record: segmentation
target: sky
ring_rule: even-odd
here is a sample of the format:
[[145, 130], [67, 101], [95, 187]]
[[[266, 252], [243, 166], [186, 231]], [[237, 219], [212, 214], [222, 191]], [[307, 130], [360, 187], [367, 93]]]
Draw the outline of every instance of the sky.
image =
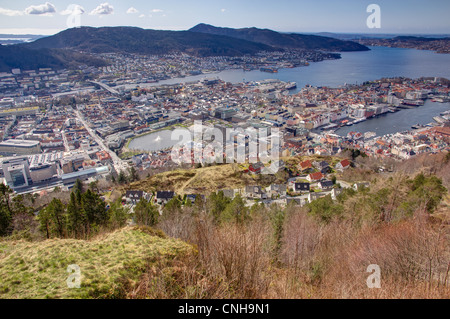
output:
[[[186, 30], [200, 23], [205, 23], [217, 26], [238, 28], [247, 27], [266, 28], [282, 32], [316, 32], [406, 34], [450, 34], [450, 0], [444, 0], [301, 0], [162, 0], [132, 0], [128, 1], [118, 0], [20, 0], [10, 1], [0, 0], [0, 34], [41, 34], [50, 35], [72, 27], [81, 26], [134, 26], [147, 29], [170, 30]], [[380, 28], [368, 28], [367, 20], [374, 11], [366, 12], [370, 4], [378, 4], [380, 11]]]

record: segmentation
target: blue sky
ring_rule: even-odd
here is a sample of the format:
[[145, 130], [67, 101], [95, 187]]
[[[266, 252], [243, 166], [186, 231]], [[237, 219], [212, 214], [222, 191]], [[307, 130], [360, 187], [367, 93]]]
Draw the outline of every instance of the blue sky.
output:
[[[308, 1], [300, 0], [194, 0], [152, 0], [148, 1], [140, 0], [123, 1], [113, 0], [22, 0], [8, 1], [0, 0], [0, 33], [28, 34], [53, 34], [72, 26], [78, 21], [84, 26], [134, 26], [151, 29], [178, 30], [186, 30], [202, 22], [218, 26], [237, 27], [248, 27], [252, 26], [286, 32], [345, 32], [368, 33], [421, 33], [425, 34], [450, 33], [450, 0], [312, 0]], [[381, 6], [381, 29], [369, 29], [365, 23], [369, 15], [366, 11], [367, 6], [372, 3]]]

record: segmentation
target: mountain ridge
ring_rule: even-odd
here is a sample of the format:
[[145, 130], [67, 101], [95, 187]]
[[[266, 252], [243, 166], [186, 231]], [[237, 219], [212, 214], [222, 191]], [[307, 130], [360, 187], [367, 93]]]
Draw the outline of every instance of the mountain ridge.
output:
[[229, 37], [205, 34], [200, 35], [196, 33], [188, 31], [174, 31], [143, 29], [135, 27], [103, 27], [99, 28], [87, 27], [76, 28], [68, 29], [50, 37], [42, 38], [30, 43], [22, 44], [25, 47], [37, 49], [48, 48], [71, 48], [93, 53], [105, 53], [120, 52], [150, 54], [156, 55], [180, 52], [193, 54], [201, 56], [214, 56], [219, 55], [236, 56], [255, 53], [262, 51], [274, 51], [274, 48], [264, 44]]
[[207, 24], [201, 23], [188, 30], [193, 32], [219, 35], [223, 35], [235, 38], [243, 39], [249, 41], [261, 43], [274, 47], [286, 49], [295, 49], [318, 50], [343, 52], [350, 51], [367, 51], [371, 50], [365, 46], [355, 42], [349, 41], [345, 41], [329, 37], [314, 35], [308, 35], [296, 33], [281, 33], [268, 29], [259, 29], [254, 27], [237, 29], [222, 27], [217, 27]]
[[270, 52], [294, 49], [332, 51], [365, 51], [370, 49], [355, 42], [311, 35], [284, 34], [268, 29], [248, 28], [240, 29], [220, 28], [204, 24], [200, 24], [189, 30], [185, 31], [173, 31], [144, 29], [136, 27], [84, 27], [68, 29], [51, 36], [40, 38], [32, 42], [4, 46], [0, 46], [0, 71], [9, 71], [13, 68], [30, 69], [49, 67], [58, 69], [75, 67], [80, 64], [86, 64], [92, 66], [100, 66], [107, 65], [106, 61], [85, 53], [123, 53], [153, 55], [160, 55], [182, 53], [203, 57], [216, 56], [236, 56], [251, 55], [263, 51]]

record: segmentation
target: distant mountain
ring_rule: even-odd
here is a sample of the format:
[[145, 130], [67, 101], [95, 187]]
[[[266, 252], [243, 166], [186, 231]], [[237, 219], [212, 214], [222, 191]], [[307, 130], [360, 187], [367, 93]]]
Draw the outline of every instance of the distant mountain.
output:
[[173, 53], [185, 53], [202, 57], [211, 56], [240, 56], [265, 51], [273, 51], [287, 49], [301, 49], [335, 51], [363, 51], [369, 49], [359, 43], [312, 35], [290, 34], [283, 34], [271, 30], [254, 28], [242, 29], [218, 28], [210, 25], [200, 24], [188, 31], [173, 31], [147, 30], [135, 27], [103, 27], [99, 28], [85, 27], [69, 29], [52, 36], [40, 38], [31, 42], [0, 47], [0, 71], [8, 71], [12, 68], [35, 69], [43, 67], [62, 68], [75, 67], [80, 64], [98, 66], [107, 65], [105, 61], [93, 57], [88, 53], [133, 53], [151, 55], [159, 55]]
[[0, 34], [0, 44], [8, 44], [6, 45], [12, 44], [16, 44], [30, 42], [36, 40], [40, 38], [45, 37], [44, 35], [22, 35], [4, 34]]
[[349, 41], [344, 41], [337, 39], [328, 37], [313, 35], [308, 35], [293, 33], [281, 33], [268, 29], [248, 28], [238, 29], [217, 27], [206, 24], [200, 24], [188, 30], [192, 32], [211, 34], [226, 36], [264, 44], [268, 45], [275, 48], [295, 49], [321, 50], [338, 52], [349, 51], [366, 51], [371, 50], [365, 46], [355, 42]]
[[351, 41], [363, 39], [382, 38], [394, 37], [396, 35], [382, 34], [366, 34], [360, 33], [362, 34], [354, 33], [337, 33], [325, 32], [321, 32], [319, 33], [311, 33], [314, 35], [320, 36], [329, 37], [342, 40], [349, 40]]
[[410, 41], [423, 42], [442, 41], [450, 41], [450, 37], [442, 37], [438, 38], [428, 37], [407, 36], [398, 36], [396, 37], [395, 37], [391, 40], [398, 41]]
[[221, 55], [230, 56], [239, 56], [247, 54], [252, 54], [262, 51], [273, 51], [273, 47], [260, 43], [250, 42], [250, 41], [223, 36], [184, 31], [171, 31], [149, 30], [133, 27], [104, 27], [100, 28], [84, 27], [65, 30], [53, 36], [39, 39], [31, 43], [23, 44], [24, 47], [34, 49], [52, 48], [67, 49], [73, 49], [95, 53], [108, 53], [119, 52], [136, 53], [156, 55], [181, 52], [202, 56], [217, 56]]
[[56, 69], [67, 68], [71, 68], [81, 64], [86, 64], [96, 66], [108, 65], [105, 61], [83, 54], [67, 50], [55, 49], [32, 49], [18, 45], [7, 45], [9, 46], [0, 45], [0, 72], [9, 72], [14, 68], [19, 68], [25, 70], [35, 70], [41, 68], [52, 68]]

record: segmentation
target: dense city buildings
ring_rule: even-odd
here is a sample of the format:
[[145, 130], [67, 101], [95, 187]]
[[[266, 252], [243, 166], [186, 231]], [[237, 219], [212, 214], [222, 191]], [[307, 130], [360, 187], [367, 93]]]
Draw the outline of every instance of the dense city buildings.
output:
[[[177, 141], [169, 141], [170, 132], [176, 128], [186, 128], [192, 131], [195, 123], [204, 124], [200, 136], [194, 137], [192, 152], [183, 154], [183, 162], [206, 165], [210, 157], [231, 161], [226, 148], [219, 148], [222, 152], [201, 153], [210, 142], [232, 145], [246, 153], [244, 160], [254, 163], [248, 168], [254, 173], [256, 162], [261, 160], [256, 153], [251, 155], [253, 131], [264, 130], [269, 136], [263, 143], [270, 144], [272, 135], [281, 140], [278, 151], [280, 156], [305, 155], [336, 155], [347, 149], [357, 149], [370, 156], [383, 158], [406, 159], [421, 153], [435, 153], [449, 150], [449, 111], [435, 117], [433, 123], [413, 127], [407, 131], [379, 136], [374, 132], [338, 134], [340, 128], [347, 127], [381, 116], [388, 116], [405, 108], [423, 107], [425, 101], [429, 100], [433, 103], [445, 103], [449, 101], [449, 81], [441, 78], [423, 78], [419, 79], [393, 78], [336, 87], [317, 87], [308, 85], [297, 89], [296, 83], [270, 79], [237, 83], [225, 82], [207, 73], [229, 69], [275, 71], [279, 68], [297, 67], [332, 57], [317, 52], [288, 50], [283, 52], [262, 52], [253, 56], [235, 57], [210, 57], [202, 58], [185, 55], [143, 56], [118, 53], [100, 55], [112, 61], [109, 66], [93, 67], [82, 66], [77, 70], [55, 70], [48, 68], [33, 70], [12, 69], [10, 73], [0, 73], [0, 150], [3, 181], [19, 192], [32, 192], [57, 186], [71, 187], [76, 179], [92, 180], [116, 175], [133, 167], [139, 171], [175, 166], [170, 150]], [[180, 84], [157, 84], [160, 79], [206, 74], [206, 78]], [[331, 168], [327, 165], [318, 169], [315, 175], [304, 175], [311, 182], [320, 182]], [[167, 134], [155, 142], [147, 140], [155, 134]], [[9, 162], [18, 160], [23, 164], [11, 166]], [[327, 189], [326, 183], [321, 183], [319, 188]], [[259, 140], [255, 147], [262, 147]], [[344, 169], [340, 163], [336, 169]]]

